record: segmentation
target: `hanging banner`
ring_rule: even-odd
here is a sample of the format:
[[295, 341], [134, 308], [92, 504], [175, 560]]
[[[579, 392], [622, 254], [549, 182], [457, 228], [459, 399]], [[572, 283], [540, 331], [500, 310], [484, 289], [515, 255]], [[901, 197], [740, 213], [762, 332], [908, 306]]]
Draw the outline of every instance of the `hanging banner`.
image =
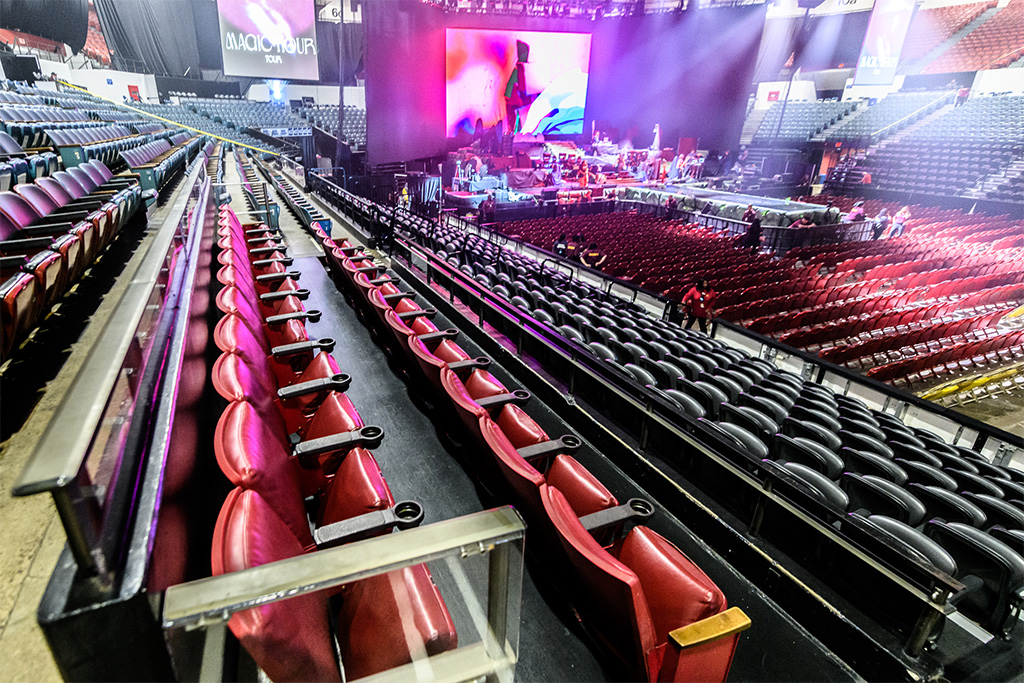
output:
[[914, 9], [914, 0], [878, 0], [872, 11], [859, 59], [854, 79], [854, 85], [890, 85], [894, 81], [901, 51], [906, 37]]

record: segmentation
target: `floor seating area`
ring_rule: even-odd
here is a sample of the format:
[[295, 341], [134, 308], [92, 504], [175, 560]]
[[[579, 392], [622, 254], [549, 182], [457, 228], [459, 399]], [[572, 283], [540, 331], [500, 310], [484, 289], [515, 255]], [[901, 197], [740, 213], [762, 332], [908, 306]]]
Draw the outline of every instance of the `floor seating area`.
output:
[[997, 2], [989, 0], [982, 2], [976, 2], [951, 6], [918, 10], [912, 20], [900, 56], [901, 62], [912, 62], [920, 59], [976, 19], [986, 10], [996, 6]]
[[680, 299], [699, 278], [714, 280], [716, 291], [741, 290], [755, 285], [789, 280], [792, 262], [785, 259], [774, 259], [768, 254], [751, 255], [749, 250], [737, 249], [733, 238], [692, 223], [658, 218], [650, 214], [619, 213], [504, 222], [497, 225], [497, 230], [549, 250], [560, 236], [583, 234], [586, 245], [595, 241], [608, 258], [601, 268], [605, 273], [669, 298]]
[[[1007, 600], [1017, 585], [1024, 585], [1024, 559], [1002, 541], [1005, 528], [1024, 531], [1024, 474], [991, 465], [979, 454], [961, 446], [952, 447], [925, 429], [910, 429], [892, 415], [869, 408], [860, 400], [839, 394], [697, 332], [683, 330], [638, 311], [609, 306], [598, 297], [578, 298], [570, 287], [553, 288], [539, 283], [550, 280], [552, 271], [513, 252], [501, 252], [493, 243], [448, 228], [432, 229], [417, 218], [403, 226], [413, 238], [509, 302], [664, 399], [770, 469], [780, 469], [804, 483], [806, 495], [862, 517], [884, 534], [942, 571], [969, 581], [979, 554], [991, 553], [990, 561], [1015, 567], [1011, 581], [991, 580], [988, 585]], [[991, 603], [966, 593], [954, 602], [961, 613], [995, 634], [1013, 629], [1017, 616], [1008, 606], [990, 610]]]
[[1024, 56], [1024, 0], [1010, 0], [1008, 4], [924, 68], [922, 73], [949, 73], [1003, 68]]
[[[1019, 339], [1006, 331], [1020, 319], [1003, 319], [1024, 303], [1024, 274], [1018, 262], [1024, 243], [1024, 224], [993, 216], [915, 205], [904, 238], [794, 248], [777, 260], [736, 248], [732, 240], [718, 233], [643, 215], [625, 213], [520, 221], [499, 225], [499, 230], [550, 250], [558, 236], [583, 233], [586, 242], [595, 241], [609, 255], [603, 271], [670, 298], [680, 299], [697, 279], [707, 278], [717, 293], [716, 315], [861, 371], [894, 364], [889, 370], [878, 369], [872, 376], [904, 386], [935, 382], [951, 372], [986, 371], [986, 365], [1010, 362], [1019, 351]], [[812, 203], [833, 203], [845, 213], [851, 209], [855, 199], [824, 195], [799, 198]], [[891, 217], [900, 206], [869, 199], [864, 206], [870, 218], [886, 207]], [[976, 360], [961, 365], [933, 354], [948, 348], [958, 362], [965, 353]], [[992, 347], [982, 354], [974, 353], [966, 343], [983, 340]], [[928, 368], [904, 361], [917, 358], [919, 364], [941, 359]]]
[[0, 360], [8, 358], [71, 287], [75, 284], [121, 229], [129, 223], [142, 204], [142, 192], [137, 176], [114, 176], [102, 162], [93, 160], [74, 168], [37, 179], [34, 183], [20, 183], [10, 192], [0, 192], [0, 324]]
[[765, 116], [753, 137], [753, 145], [758, 146], [805, 142], [815, 135], [835, 125], [858, 107], [859, 101], [840, 101], [832, 100], [807, 101], [790, 101], [785, 103], [785, 115], [783, 119], [783, 102], [774, 103]]

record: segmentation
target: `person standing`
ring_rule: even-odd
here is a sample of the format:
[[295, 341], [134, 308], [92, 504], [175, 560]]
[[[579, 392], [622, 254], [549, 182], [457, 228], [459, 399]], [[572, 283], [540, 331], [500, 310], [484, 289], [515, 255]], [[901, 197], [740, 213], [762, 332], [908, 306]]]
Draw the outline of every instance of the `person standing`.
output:
[[883, 207], [876, 216], [874, 220], [873, 239], [876, 240], [881, 237], [889, 226], [890, 220], [887, 208]]
[[752, 204], [748, 204], [746, 210], [742, 216], [742, 220], [747, 223], [751, 223], [758, 218], [758, 213]]
[[909, 206], [904, 206], [894, 215], [892, 223], [893, 223], [890, 237], [899, 237], [903, 235], [906, 228], [906, 224], [911, 217]]
[[970, 93], [970, 87], [964, 86], [958, 89], [956, 96], [955, 103], [954, 107], [959, 107], [966, 103]]
[[706, 279], [701, 279], [687, 293], [681, 302], [689, 309], [688, 317], [685, 329], [690, 329], [696, 320], [702, 333], [707, 333], [707, 323], [713, 316], [713, 305], [717, 295]]
[[760, 218], [756, 217], [751, 221], [740, 246], [743, 248], [749, 248], [751, 251], [751, 255], [756, 255], [759, 250], [762, 237], [762, 228]]

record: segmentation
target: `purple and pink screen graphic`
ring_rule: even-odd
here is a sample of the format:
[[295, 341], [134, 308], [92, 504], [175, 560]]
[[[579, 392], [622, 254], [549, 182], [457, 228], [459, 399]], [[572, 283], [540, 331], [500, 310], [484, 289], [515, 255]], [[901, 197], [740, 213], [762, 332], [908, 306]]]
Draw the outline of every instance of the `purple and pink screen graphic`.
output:
[[577, 135], [582, 133], [588, 80], [591, 34], [471, 29], [446, 29], [446, 135], [454, 138], [461, 130], [474, 134], [478, 119], [488, 129], [502, 122], [503, 130], [535, 134], [562, 134]]
[[275, 79], [318, 80], [319, 74], [315, 26], [315, 9], [313, 0], [218, 0], [218, 4], [224, 71], [226, 75], [251, 76]]

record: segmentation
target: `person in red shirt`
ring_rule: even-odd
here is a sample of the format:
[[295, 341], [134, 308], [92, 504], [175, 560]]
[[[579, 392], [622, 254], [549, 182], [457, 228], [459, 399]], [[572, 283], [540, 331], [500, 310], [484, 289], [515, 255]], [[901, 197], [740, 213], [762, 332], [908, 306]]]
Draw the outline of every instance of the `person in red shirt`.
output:
[[706, 279], [702, 279], [692, 288], [687, 292], [682, 301], [683, 305], [689, 308], [688, 318], [685, 329], [690, 329], [696, 320], [699, 325], [701, 331], [707, 334], [707, 321], [714, 316], [713, 307], [717, 294]]

